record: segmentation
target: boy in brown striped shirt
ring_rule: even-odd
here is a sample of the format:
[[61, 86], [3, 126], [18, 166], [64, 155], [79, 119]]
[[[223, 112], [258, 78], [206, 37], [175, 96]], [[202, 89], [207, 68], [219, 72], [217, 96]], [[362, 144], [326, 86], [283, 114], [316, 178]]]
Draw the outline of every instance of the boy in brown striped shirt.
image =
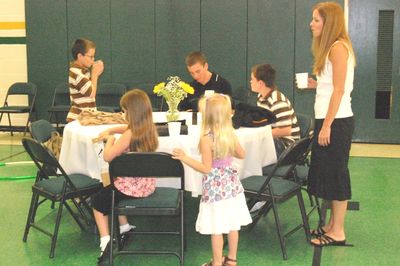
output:
[[276, 73], [272, 66], [268, 64], [253, 65], [251, 76], [251, 87], [252, 91], [258, 93], [257, 105], [261, 107], [269, 110], [275, 114], [277, 121], [271, 125], [272, 129], [272, 133], [274, 140], [277, 157], [292, 143], [296, 140], [300, 139], [300, 130], [295, 113], [290, 101], [283, 93], [279, 91], [275, 84], [275, 77]]
[[71, 107], [66, 120], [69, 122], [76, 120], [82, 110], [89, 109], [96, 110], [96, 102], [95, 100], [97, 88], [97, 82], [104, 69], [103, 63], [101, 60], [95, 61], [95, 52], [96, 46], [94, 42], [84, 39], [77, 39], [74, 44], [71, 50], [74, 61], [71, 64], [69, 71], [69, 86], [71, 103]]

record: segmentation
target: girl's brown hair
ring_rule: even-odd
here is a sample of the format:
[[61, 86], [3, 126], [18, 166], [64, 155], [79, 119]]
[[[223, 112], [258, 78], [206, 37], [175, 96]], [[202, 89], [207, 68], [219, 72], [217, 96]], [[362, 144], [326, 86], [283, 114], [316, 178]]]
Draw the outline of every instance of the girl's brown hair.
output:
[[128, 128], [132, 133], [132, 138], [130, 144], [130, 151], [141, 152], [152, 152], [156, 150], [158, 146], [158, 134], [155, 126], [153, 122], [152, 111], [152, 107], [148, 95], [143, 91], [139, 89], [132, 89], [123, 95], [120, 101], [120, 104], [126, 115], [126, 119], [128, 123]]
[[314, 57], [313, 74], [320, 74], [324, 69], [325, 61], [334, 42], [339, 40], [345, 43], [349, 50], [349, 55], [354, 57], [354, 53], [351, 41], [348, 35], [345, 24], [344, 13], [340, 5], [334, 2], [324, 2], [316, 4], [313, 8], [313, 11], [317, 10], [323, 21], [323, 26], [321, 34], [319, 37], [314, 37], [312, 42], [312, 46], [311, 50]]

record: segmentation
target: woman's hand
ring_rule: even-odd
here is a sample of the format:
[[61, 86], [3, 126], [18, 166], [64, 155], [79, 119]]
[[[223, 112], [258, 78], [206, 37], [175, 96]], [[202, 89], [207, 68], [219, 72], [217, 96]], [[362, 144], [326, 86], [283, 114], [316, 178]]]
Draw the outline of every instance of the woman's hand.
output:
[[320, 131], [318, 138], [318, 143], [320, 146], [324, 146], [324, 147], [329, 145], [330, 144], [330, 140], [331, 128], [329, 127], [323, 126]]
[[313, 89], [317, 88], [318, 83], [317, 82], [317, 81], [312, 78], [308, 78], [308, 88], [312, 88]]
[[180, 160], [182, 161], [186, 156], [185, 152], [181, 149], [175, 148], [174, 150], [173, 148], [172, 157], [174, 159]]

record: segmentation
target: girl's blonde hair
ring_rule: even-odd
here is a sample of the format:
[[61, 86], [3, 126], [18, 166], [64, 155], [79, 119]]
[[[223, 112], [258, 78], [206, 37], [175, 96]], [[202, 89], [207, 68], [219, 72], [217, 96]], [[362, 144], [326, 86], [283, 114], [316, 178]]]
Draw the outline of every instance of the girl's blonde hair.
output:
[[233, 129], [231, 117], [232, 113], [230, 97], [222, 94], [214, 94], [211, 96], [202, 98], [199, 102], [199, 109], [202, 114], [202, 136], [211, 133], [213, 136], [213, 159], [224, 158], [235, 153], [235, 151], [238, 141]]
[[132, 136], [130, 144], [130, 151], [143, 152], [152, 152], [156, 150], [158, 146], [158, 134], [155, 126], [153, 122], [152, 111], [152, 107], [148, 95], [143, 91], [139, 89], [134, 89], [129, 91], [123, 95], [120, 101], [121, 108], [125, 111], [126, 115], [126, 119], [128, 123], [128, 129], [132, 131]]
[[347, 44], [349, 51], [349, 56], [354, 57], [354, 53], [351, 41], [348, 35], [345, 24], [344, 13], [340, 5], [334, 2], [323, 2], [315, 5], [312, 10], [317, 10], [323, 21], [323, 26], [322, 31], [320, 36], [313, 38], [311, 51], [314, 57], [313, 73], [319, 75], [324, 69], [325, 61], [334, 42], [339, 40]]

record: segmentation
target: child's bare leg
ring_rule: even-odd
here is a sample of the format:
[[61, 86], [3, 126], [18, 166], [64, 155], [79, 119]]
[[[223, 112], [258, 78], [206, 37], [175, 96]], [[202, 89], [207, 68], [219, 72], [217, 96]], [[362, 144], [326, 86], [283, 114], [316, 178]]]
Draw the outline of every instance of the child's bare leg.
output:
[[212, 236], [211, 234], [211, 240], [213, 256], [213, 265], [217, 266], [218, 265], [222, 265], [223, 247], [223, 236], [222, 234], [218, 234], [218, 235], [213, 234]]

